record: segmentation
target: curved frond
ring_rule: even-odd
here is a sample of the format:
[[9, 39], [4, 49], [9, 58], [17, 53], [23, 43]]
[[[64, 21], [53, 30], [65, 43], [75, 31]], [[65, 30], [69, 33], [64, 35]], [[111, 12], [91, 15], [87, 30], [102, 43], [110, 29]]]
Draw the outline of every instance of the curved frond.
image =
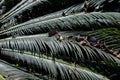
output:
[[120, 31], [118, 29], [114, 28], [109, 28], [107, 29], [102, 29], [88, 32], [89, 35], [94, 36], [100, 41], [105, 42], [106, 45], [114, 49], [115, 49], [119, 50], [120, 48]]
[[[8, 11], [8, 14], [3, 15], [1, 18], [1, 22], [3, 23], [9, 20], [13, 17], [14, 17], [19, 14], [23, 11], [26, 11], [24, 10], [28, 9], [34, 5], [38, 4], [40, 1], [36, 0], [37, 1], [29, 0], [22, 0], [20, 4], [16, 5], [16, 6], [13, 11], [12, 9], [9, 13]], [[22, 6], [19, 6], [20, 5]]]
[[108, 62], [108, 61], [113, 62], [120, 63], [120, 60], [110, 54], [108, 54], [104, 52], [99, 49], [89, 46], [83, 46], [75, 42], [65, 41], [60, 42], [60, 41], [50, 38], [45, 38], [41, 39], [41, 37], [33, 37], [29, 38], [25, 38], [13, 39], [8, 40], [0, 41], [0, 48], [12, 49], [13, 50], [28, 51], [35, 53], [39, 53], [40, 56], [40, 53], [46, 54], [53, 57], [53, 56], [55, 57], [56, 55], [56, 57], [60, 55], [60, 56], [64, 56], [63, 55], [67, 58], [72, 58], [78, 61], [78, 62], [82, 60], [84, 61], [87, 60], [99, 61], [103, 61]]
[[110, 80], [118, 80], [120, 77], [120, 19], [120, 0], [0, 0], [0, 79], [6, 78], [11, 80], [15, 79], [26, 80]]
[[5, 36], [10, 36], [14, 34], [14, 35], [18, 34], [19, 35], [27, 35], [39, 33], [46, 32], [52, 29], [68, 30], [88, 30], [101, 28], [106, 27], [120, 27], [118, 26], [119, 24], [120, 18], [119, 14], [120, 15], [119, 13], [90, 13], [88, 14], [82, 14], [84, 15], [80, 14], [72, 15], [64, 17], [56, 18], [40, 22], [35, 23], [33, 24], [22, 26], [20, 27], [9, 31], [1, 34], [0, 36], [1, 38]]
[[[21, 1], [20, 5], [21, 3], [25, 3], [15, 9], [14, 12], [12, 9], [12, 12], [8, 12], [8, 14], [2, 17], [1, 20], [2, 23], [7, 21], [16, 16], [17, 16], [22, 13], [26, 10], [32, 8], [34, 6], [40, 5], [40, 6], [42, 9], [43, 11], [45, 8], [50, 9], [52, 10], [55, 6], [56, 8], [55, 4], [60, 5], [56, 7], [68, 5], [72, 4], [70, 5], [77, 3], [73, 0], [72, 1], [70, 0], [65, 1], [63, 0], [59, 1], [59, 0], [58, 1], [48, 0], [27, 0], [23, 2]], [[84, 1], [75, 0], [78, 2], [82, 2]], [[61, 4], [65, 3], [64, 4], [64, 5]], [[55, 11], [54, 9], [53, 11]]]
[[0, 5], [0, 19], [2, 16], [3, 15], [16, 5], [16, 4], [20, 2], [22, 0], [1, 0]]
[[[32, 19], [26, 22], [22, 23], [18, 25], [12, 26], [12, 27], [8, 25], [9, 26], [5, 26], [9, 29], [6, 30], [1, 31], [3, 32], [8, 31], [10, 29], [17, 28], [25, 25], [32, 24], [37, 22], [44, 21], [50, 19], [52, 19], [58, 17], [62, 17], [62, 15], [63, 11], [66, 15], [69, 15], [77, 13], [81, 11], [82, 10], [82, 6], [81, 5], [83, 4], [78, 4], [74, 5], [66, 9], [65, 9], [52, 13], [42, 16], [38, 17], [34, 19]], [[6, 25], [5, 23], [4, 25]], [[9, 27], [10, 27], [11, 28], [9, 28]]]
[[25, 66], [29, 66], [33, 67], [36, 66], [36, 68], [39, 73], [43, 73], [43, 72], [40, 71], [44, 71], [44, 74], [50, 75], [48, 74], [51, 74], [54, 78], [55, 76], [57, 80], [60, 79], [65, 80], [70, 79], [79, 80], [77, 79], [92, 80], [102, 80], [100, 79], [108, 80], [108, 79], [102, 76], [96, 74], [90, 71], [83, 69], [77, 68], [64, 64], [56, 62], [54, 62], [50, 60], [45, 59], [31, 56], [30, 55], [20, 54], [8, 51], [6, 51], [2, 50], [1, 53], [2, 56], [5, 56], [9, 58], [14, 58], [14, 60], [16, 60], [20, 62], [24, 62], [22, 63], [27, 65]]
[[38, 78], [35, 76], [28, 73], [22, 71], [12, 66], [10, 66], [10, 64], [4, 61], [0, 60], [0, 74], [2, 74], [6, 80], [7, 79], [12, 80], [10, 79], [14, 80], [13, 79], [15, 80], [16, 79], [29, 80], [27, 79], [32, 80], [34, 79], [39, 80], [43, 80], [39, 78]]
[[2, 16], [1, 18], [6, 16], [16, 9], [21, 5], [25, 3], [27, 0], [23, 0], [19, 3], [9, 11], [3, 15]]
[[[88, 0], [84, 2], [83, 9], [84, 8], [88, 9], [85, 11], [87, 12], [94, 12], [92, 11], [99, 12], [97, 11], [106, 12], [119, 12], [120, 10], [120, 0]], [[84, 6], [84, 5], [88, 5], [86, 6]], [[113, 7], [111, 7], [112, 4]]]

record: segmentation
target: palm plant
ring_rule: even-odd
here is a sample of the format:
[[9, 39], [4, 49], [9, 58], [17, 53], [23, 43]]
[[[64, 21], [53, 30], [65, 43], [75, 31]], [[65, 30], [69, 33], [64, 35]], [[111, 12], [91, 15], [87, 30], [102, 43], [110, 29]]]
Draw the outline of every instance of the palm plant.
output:
[[[10, 10], [1, 16], [0, 19], [2, 28], [5, 24], [7, 28], [0, 31], [0, 60], [0, 64], [3, 66], [0, 66], [0, 74], [4, 75], [11, 75], [8, 79], [14, 78], [14, 79], [18, 78], [22, 78], [22, 80], [33, 80], [33, 78], [36, 80], [92, 80], [116, 80], [120, 79], [119, 74], [120, 76], [120, 45], [120, 25], [119, 0], [81, 0], [83, 1], [77, 0], [22, 0]], [[81, 44], [81, 41], [77, 41], [76, 38], [82, 38], [90, 43]], [[15, 19], [20, 20], [16, 17], [20, 17], [21, 21], [15, 22], [18, 24], [14, 24], [11, 20], [17, 18]], [[92, 45], [88, 38], [89, 37], [95, 38], [95, 42], [91, 42], [96, 45]], [[50, 37], [49, 35], [52, 30], [56, 30], [57, 33]], [[115, 5], [115, 3], [118, 7], [111, 8], [107, 5]], [[6, 70], [12, 70], [13, 70], [11, 74], [10, 73], [6, 74]], [[9, 23], [15, 25], [6, 25]], [[100, 47], [95, 46], [100, 44]], [[115, 10], [117, 12], [111, 12]], [[70, 40], [69, 37], [73, 37]], [[118, 52], [114, 54], [114, 51]], [[38, 15], [38, 10], [40, 12]], [[18, 74], [14, 76], [13, 74]], [[16, 77], [19, 75], [21, 77]], [[2, 0], [0, 4], [2, 4]], [[107, 52], [106, 50], [107, 47]]]

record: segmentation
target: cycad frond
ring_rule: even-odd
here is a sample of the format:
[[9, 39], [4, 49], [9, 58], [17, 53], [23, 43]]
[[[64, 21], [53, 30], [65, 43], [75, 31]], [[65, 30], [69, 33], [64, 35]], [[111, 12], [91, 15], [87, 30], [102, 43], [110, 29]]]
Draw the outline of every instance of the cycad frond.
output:
[[34, 80], [43, 80], [41, 79], [36, 77], [28, 73], [24, 72], [23, 71], [16, 68], [12, 66], [10, 66], [10, 64], [4, 61], [0, 60], [0, 74], [2, 74], [3, 75], [5, 79], [13, 80], [14, 79], [15, 80], [16, 79], [29, 80], [27, 79]]
[[1, 50], [1, 56], [5, 56], [9, 58], [10, 59], [14, 58], [13, 62], [15, 60], [21, 62], [22, 64], [26, 64], [26, 66], [30, 66], [32, 69], [35, 65], [37, 67], [33, 68], [38, 70], [37, 71], [40, 73], [43, 73], [43, 72], [40, 71], [44, 71], [44, 72], [44, 74], [48, 75], [53, 75], [51, 76], [57, 79], [55, 80], [62, 80], [60, 79], [64, 80], [68, 80], [70, 79], [74, 80], [72, 79], [76, 80], [80, 79], [84, 80], [82, 79], [87, 80], [102, 80], [100, 79], [108, 80], [108, 79], [102, 76], [96, 74], [90, 71], [84, 69], [78, 68], [73, 67], [68, 65], [56, 62], [54, 62], [50, 60], [45, 59], [32, 56], [23, 54], [21, 54], [14, 52], [3, 50]]
[[[81, 7], [82, 4], [76, 4], [66, 9], [61, 10], [53, 13], [42, 16], [36, 18], [28, 21], [20, 24], [18, 25], [12, 26], [12, 27], [8, 25], [7, 28], [11, 27], [9, 28], [11, 29], [19, 27], [26, 25], [31, 24], [38, 22], [47, 20], [59, 17], [62, 17], [62, 13], [64, 12], [66, 16], [77, 13], [80, 13], [82, 9], [82, 5]], [[1, 31], [3, 32], [7, 31], [5, 30]]]
[[14, 34], [14, 35], [16, 34], [23, 35], [34, 34], [38, 33], [47, 32], [52, 29], [67, 30], [88, 30], [97, 29], [105, 27], [120, 27], [118, 26], [119, 24], [120, 18], [119, 14], [120, 15], [119, 13], [91, 13], [87, 14], [82, 14], [84, 15], [80, 14], [72, 15], [64, 17], [56, 18], [40, 22], [35, 23], [33, 24], [21, 26], [21, 27], [10, 30], [10, 32], [8, 29], [8, 32], [3, 33], [0, 35], [1, 39], [3, 37], [4, 39], [4, 36], [10, 36]]
[[[16, 16], [17, 16], [25, 11], [25, 10], [33, 8], [33, 6], [35, 6], [40, 5], [40, 6], [42, 9], [43, 10], [47, 8], [47, 10], [50, 9], [54, 11], [56, 11], [54, 9], [56, 8], [53, 8], [57, 6], [54, 4], [60, 5], [56, 7], [63, 6], [67, 5], [66, 6], [68, 5], [69, 6], [74, 4], [78, 2], [84, 2], [82, 1], [76, 0], [76, 2], [73, 0], [66, 0], [68, 1], [60, 0], [56, 1], [50, 0], [25, 0], [27, 1], [24, 0], [22, 1], [21, 2], [19, 5], [21, 4], [22, 5], [9, 12], [5, 15], [3, 15], [3, 18], [2, 16], [1, 21], [2, 23], [7, 21], [10, 20], [10, 19], [15, 17]], [[18, 6], [17, 4], [16, 6]]]
[[94, 36], [100, 41], [105, 42], [106, 45], [113, 48], [114, 49], [115, 49], [119, 50], [120, 48], [119, 44], [120, 46], [120, 31], [118, 29], [114, 28], [108, 28], [106, 29], [102, 29], [89, 32], [88, 33], [89, 35]]
[[34, 5], [36, 5], [41, 1], [35, 0], [37, 1], [29, 0], [22, 0], [21, 3], [20, 3], [13, 8], [13, 10], [12, 10], [1, 17], [1, 22], [3, 23], [11, 19], [11, 17], [14, 17], [27, 9], [28, 9]]
[[[88, 0], [84, 2], [84, 5], [87, 5], [82, 7], [85, 8], [86, 8], [86, 12], [93, 12], [94, 11], [99, 12], [97, 11], [106, 12], [119, 12], [120, 10], [120, 0]], [[113, 7], [111, 7], [112, 4]]]
[[9, 11], [3, 15], [2, 15], [1, 19], [9, 14], [13, 11], [17, 9], [20, 5], [24, 4], [27, 0], [23, 0], [19, 3]]
[[113, 62], [120, 63], [120, 60], [110, 54], [108, 54], [98, 49], [91, 46], [83, 46], [75, 42], [66, 41], [66, 40], [61, 42], [52, 38], [45, 38], [41, 39], [41, 37], [33, 37], [29, 38], [30, 37], [26, 38], [12, 39], [8, 40], [0, 41], [0, 48], [12, 49], [13, 50], [28, 51], [35, 53], [39, 53], [40, 56], [40, 53], [45, 54], [46, 54], [53, 57], [53, 56], [55, 57], [59, 56], [63, 56], [70, 59], [71, 58], [75, 59], [74, 62], [75, 60], [80, 61], [80, 60], [82, 61], [89, 60], [98, 61], [102, 61], [109, 62], [107, 61]]

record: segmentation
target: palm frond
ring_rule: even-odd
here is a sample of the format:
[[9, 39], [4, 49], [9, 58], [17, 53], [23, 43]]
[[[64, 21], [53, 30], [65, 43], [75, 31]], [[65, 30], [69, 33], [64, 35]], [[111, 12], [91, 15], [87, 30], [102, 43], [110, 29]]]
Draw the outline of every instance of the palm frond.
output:
[[[84, 65], [88, 67], [90, 69], [94, 71], [98, 71], [97, 72], [107, 76], [108, 77], [112, 80], [113, 80], [112, 77], [112, 75], [117, 74], [119, 77], [120, 65], [115, 64], [113, 63], [109, 63], [109, 62], [105, 64], [106, 63], [100, 62], [86, 62], [81, 65], [85, 66]], [[87, 64], [86, 65], [86, 63], [87, 63]], [[117, 77], [117, 79], [118, 79], [118, 78]]]
[[[86, 12], [91, 12], [95, 11], [99, 12], [97, 11], [106, 12], [119, 12], [120, 10], [120, 0], [89, 0], [86, 2], [87, 1], [84, 2], [83, 9], [84, 8], [88, 9], [87, 10]], [[87, 2], [87, 6], [88, 7], [84, 6], [85, 4], [86, 5]], [[113, 7], [111, 9], [111, 5], [115, 7]]]
[[[1, 18], [1, 21], [2, 23], [7, 21], [11, 19], [11, 17], [15, 17], [15, 16], [20, 14], [26, 10], [32, 8], [34, 6], [40, 5], [42, 9], [42, 7], [43, 7], [42, 11], [43, 10], [46, 8], [53, 10], [50, 8], [55, 7], [55, 4], [60, 5], [56, 7], [63, 6], [62, 4], [67, 5], [73, 4], [77, 3], [73, 0], [72, 1], [70, 0], [65, 1], [63, 0], [59, 1], [47, 0], [25, 0], [27, 1], [23, 3], [25, 4], [23, 4], [13, 11], [10, 13], [9, 11], [9, 14]], [[83, 2], [81, 1], [77, 0], [77, 2]], [[22, 2], [21, 1], [21, 3], [22, 3]], [[54, 4], [54, 5], [53, 6], [53, 4]], [[49, 6], [48, 7], [48, 5], [49, 5]]]
[[114, 28], [108, 28], [106, 29], [102, 29], [89, 32], [88, 33], [89, 35], [94, 36], [100, 41], [105, 42], [107, 46], [112, 47], [114, 49], [115, 49], [119, 50], [120, 46], [119, 47], [120, 43], [120, 31], [118, 29]]
[[12, 80], [15, 79], [13, 80], [18, 79], [23, 79], [21, 80], [25, 79], [24, 80], [30, 79], [29, 80], [37, 79], [35, 80], [43, 80], [39, 78], [38, 78], [35, 76], [28, 73], [22, 71], [12, 66], [10, 66], [10, 64], [4, 61], [0, 60], [0, 74], [2, 74], [6, 80], [7, 79], [11, 80], [12, 78]]
[[[12, 8], [18, 3], [22, 0], [1, 0], [0, 5], [0, 17], [10, 10]], [[1, 12], [1, 10], [2, 10], [2, 11]]]
[[[8, 24], [8, 26], [5, 27], [9, 28], [10, 27], [10, 29], [16, 28], [19, 27], [26, 25], [31, 24], [38, 22], [43, 21], [50, 19], [52, 19], [58, 17], [62, 17], [62, 14], [63, 12], [67, 15], [73, 14], [81, 12], [82, 8], [82, 5], [81, 7], [82, 4], [76, 4], [66, 9], [61, 10], [53, 13], [42, 16], [39, 17], [28, 21], [18, 25], [12, 26], [13, 27], [9, 26], [10, 25], [7, 23], [3, 25], [7, 25]], [[5, 30], [1, 31], [3, 32], [7, 31]], [[12, 22], [11, 24], [13, 24]]]
[[19, 3], [9, 11], [3, 15], [2, 15], [1, 19], [9, 14], [13, 11], [14, 11], [20, 6], [26, 2], [28, 0], [23, 0]]
[[13, 57], [15, 61], [16, 60], [23, 63], [24, 64], [26, 64], [26, 66], [30, 66], [32, 67], [36, 66], [37, 71], [39, 71], [39, 73], [43, 73], [43, 72], [40, 71], [44, 71], [44, 75], [45, 74], [49, 75], [49, 74], [56, 78], [57, 80], [61, 79], [63, 80], [70, 79], [79, 80], [77, 79], [92, 80], [90, 79], [95, 80], [102, 80], [100, 79], [108, 80], [108, 79], [102, 76], [96, 74], [90, 71], [83, 69], [77, 68], [64, 64], [56, 62], [54, 62], [50, 60], [45, 59], [31, 56], [30, 55], [20, 54], [4, 50], [1, 50], [1, 55], [4, 56], [5, 56], [12, 59]]
[[90, 13], [86, 14], [77, 14], [64, 17], [56, 18], [40, 22], [34, 23], [35, 24], [25, 25], [20, 27], [9, 31], [1, 34], [0, 36], [1, 38], [3, 37], [4, 39], [4, 36], [10, 36], [14, 34], [14, 35], [16, 34], [23, 35], [34, 34], [38, 33], [47, 32], [52, 29], [67, 30], [88, 30], [97, 29], [105, 27], [120, 27], [118, 26], [119, 24], [120, 19], [119, 15], [120, 15], [119, 13]]
[[[94, 11], [96, 7], [100, 6], [100, 9], [104, 4], [103, 3], [107, 1], [105, 0], [88, 0], [87, 3], [88, 3], [87, 12], [93, 12]], [[83, 3], [86, 4], [86, 2]], [[84, 7], [86, 8], [85, 5]]]
[[[32, 1], [32, 0], [24, 0], [19, 5], [16, 5], [16, 7], [14, 8], [15, 10], [12, 10], [10, 12], [8, 12], [8, 15], [6, 15], [5, 16], [3, 15], [3, 17], [1, 17], [1, 21], [3, 23], [11, 19], [11, 17], [17, 16], [15, 16], [26, 10], [26, 9], [28, 9], [34, 5], [37, 5], [40, 1], [37, 0], [36, 1]], [[20, 6], [18, 7], [18, 6]], [[20, 5], [21, 5], [21, 6]], [[17, 8], [16, 8], [17, 7]], [[12, 11], [12, 12], [11, 12]]]
[[40, 53], [45, 54], [49, 55], [47, 56], [52, 56], [53, 58], [58, 56], [63, 56], [64, 54], [64, 58], [67, 58], [72, 59], [70, 58], [76, 59], [73, 61], [77, 60], [78, 62], [84, 60], [82, 61], [88, 60], [93, 61], [91, 60], [96, 61], [102, 61], [109, 62], [107, 61], [113, 62], [120, 63], [120, 60], [110, 54], [108, 54], [98, 49], [91, 46], [83, 46], [75, 42], [66, 41], [66, 40], [61, 42], [55, 39], [51, 38], [34, 37], [30, 37], [26, 38], [13, 39], [1, 40], [0, 43], [0, 48], [12, 49], [12, 50], [29, 51], [34, 53], [32, 54], [37, 53], [39, 53], [40, 56]]

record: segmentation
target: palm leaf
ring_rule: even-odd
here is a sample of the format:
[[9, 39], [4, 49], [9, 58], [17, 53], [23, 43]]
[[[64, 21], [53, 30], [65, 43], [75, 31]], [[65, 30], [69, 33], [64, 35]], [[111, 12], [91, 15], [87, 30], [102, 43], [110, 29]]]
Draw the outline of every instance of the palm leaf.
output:
[[0, 14], [0, 17], [3, 15], [12, 8], [18, 3], [21, 1], [19, 0], [1, 0], [0, 5], [1, 9], [4, 5], [3, 11], [4, 10], [2, 14], [1, 16]]
[[[19, 5], [16, 5], [17, 8], [14, 8], [15, 10], [12, 10], [10, 12], [8, 12], [8, 15], [5, 15], [5, 16], [3, 15], [3, 17], [1, 18], [1, 21], [3, 23], [11, 19], [12, 17], [14, 17], [27, 9], [28, 9], [34, 5], [37, 5], [40, 2], [37, 0], [35, 2], [31, 0], [24, 0]], [[20, 6], [21, 5], [21, 6]], [[19, 6], [19, 7], [18, 6]], [[12, 12], [11, 12], [12, 11]]]
[[[104, 12], [119, 12], [120, 10], [120, 5], [119, 7], [120, 3], [120, 0], [88, 0], [87, 3], [88, 3], [88, 7], [87, 7], [83, 5], [83, 8], [87, 8], [87, 12], [99, 11]], [[111, 9], [111, 5], [115, 7], [113, 7]], [[86, 4], [86, 1], [83, 3]]]
[[120, 31], [118, 29], [114, 28], [108, 28], [106, 29], [102, 29], [94, 31], [88, 32], [89, 35], [94, 36], [100, 41], [105, 42], [107, 46], [112, 47], [114, 49], [115, 49], [119, 50], [120, 46], [119, 47], [120, 43]]
[[16, 9], [27, 1], [28, 0], [23, 0], [19, 3], [8, 12], [3, 15], [2, 15], [1, 19], [2, 18], [6, 16], [11, 13], [11, 12], [16, 10]]
[[89, 5], [87, 9], [87, 12], [93, 12], [95, 8], [99, 6], [101, 7], [105, 4], [103, 3], [107, 1], [105, 0], [88, 0], [87, 3], [88, 1]]
[[[26, 9], [29, 9], [32, 8], [33, 6], [39, 5], [43, 7], [43, 9], [42, 10], [44, 10], [44, 8], [46, 8], [47, 7], [47, 8], [52, 10], [51, 8], [55, 6], [55, 4], [59, 5], [59, 6], [57, 6], [58, 8], [59, 6], [63, 6], [62, 4], [66, 5], [75, 4], [76, 2], [74, 0], [71, 1], [71, 0], [67, 0], [67, 1], [61, 0], [61, 1], [60, 0], [59, 1], [53, 1], [53, 0], [36, 0], [34, 1], [34, 0], [26, 0], [24, 3], [26, 2], [10, 13], [10, 12], [8, 12], [9, 14], [1, 18], [1, 21], [2, 23], [7, 21], [14, 17], [17, 15], [21, 14], [22, 12], [24, 12]], [[82, 1], [77, 0], [77, 2], [82, 2]], [[47, 5], [50, 5], [50, 6], [47, 6]], [[53, 6], [52, 4], [54, 4]], [[68, 3], [68, 2], [70, 2]], [[22, 2], [21, 2], [22, 3]], [[46, 5], [46, 6], [45, 6]]]
[[54, 58], [56, 56], [60, 56], [58, 55], [63, 56], [63, 55], [67, 58], [71, 58], [69, 59], [73, 58], [75, 62], [76, 59], [78, 62], [82, 60], [84, 61], [86, 60], [101, 61], [101, 60], [107, 62], [109, 61], [112, 62], [120, 63], [120, 60], [116, 58], [110, 54], [108, 54], [96, 48], [89, 46], [83, 46], [77, 43], [68, 41], [63, 41], [61, 42], [56, 40], [52, 38], [48, 38], [36, 37], [27, 37], [29, 38], [25, 38], [11, 39], [1, 40], [0, 43], [0, 48], [12, 49], [13, 50], [28, 51], [35, 53], [41, 53], [46, 54], [53, 57]]
[[[52, 19], [58, 17], [62, 17], [62, 15], [63, 11], [66, 15], [68, 15], [80, 12], [82, 10], [82, 6], [81, 5], [83, 4], [78, 4], [74, 5], [66, 9], [61, 10], [50, 14], [45, 15], [41, 17], [36, 18], [28, 21], [21, 24], [17, 25], [11, 27], [10, 25], [9, 27], [9, 25], [5, 27], [9, 28], [10, 27], [10, 29], [16, 28], [19, 27], [26, 25], [31, 24], [38, 22], [43, 21], [50, 19]], [[9, 24], [7, 23], [2, 26]], [[3, 30], [2, 32], [5, 32], [6, 30], [5, 31]], [[15, 24], [13, 23], [12, 23], [10, 24]]]
[[23, 80], [30, 79], [31, 80], [35, 79], [38, 80], [36, 79], [43, 80], [41, 79], [36, 77], [28, 73], [24, 72], [23, 71], [16, 68], [12, 66], [10, 66], [10, 64], [4, 61], [0, 60], [0, 74], [2, 74], [5, 78], [10, 80], [13, 79], [23, 79], [21, 80], [25, 79]]
[[1, 34], [1, 38], [5, 36], [10, 36], [14, 34], [14, 35], [16, 34], [23, 35], [34, 34], [39, 33], [46, 32], [52, 29], [68, 30], [88, 30], [101, 28], [106, 27], [118, 27], [119, 23], [118, 23], [120, 19], [119, 14], [120, 13], [90, 13], [86, 14], [82, 14], [84, 15], [80, 14], [72, 15], [64, 17], [56, 18], [40, 22], [39, 22], [32, 24], [23, 26], [9, 31]]
[[[111, 63], [109, 63], [109, 62], [105, 64], [106, 63], [100, 62], [86, 62], [81, 65], [86, 66], [90, 69], [94, 71], [96, 71], [106, 76], [112, 80], [114, 80], [110, 78], [112, 78], [112, 75], [117, 74], [119, 77], [120, 65], [115, 64]], [[87, 64], [86, 65], [86, 63], [87, 63]]]
[[24, 61], [27, 66], [32, 66], [30, 67], [36, 66], [36, 69], [39, 70], [39, 73], [43, 73], [40, 71], [44, 71], [46, 75], [51, 74], [54, 78], [55, 76], [57, 80], [61, 79], [63, 80], [70, 79], [79, 80], [77, 79], [92, 80], [90, 79], [95, 80], [102, 80], [100, 79], [109, 80], [106, 78], [101, 76], [87, 70], [82, 70], [84, 69], [77, 68], [64, 64], [56, 62], [54, 62], [50, 60], [45, 59], [31, 56], [29, 55], [19, 54], [15, 52], [15, 53], [10, 51], [2, 50], [1, 53], [2, 56], [5, 56], [10, 58], [14, 58], [14, 60], [16, 60], [20, 62], [23, 62], [24, 65]]

